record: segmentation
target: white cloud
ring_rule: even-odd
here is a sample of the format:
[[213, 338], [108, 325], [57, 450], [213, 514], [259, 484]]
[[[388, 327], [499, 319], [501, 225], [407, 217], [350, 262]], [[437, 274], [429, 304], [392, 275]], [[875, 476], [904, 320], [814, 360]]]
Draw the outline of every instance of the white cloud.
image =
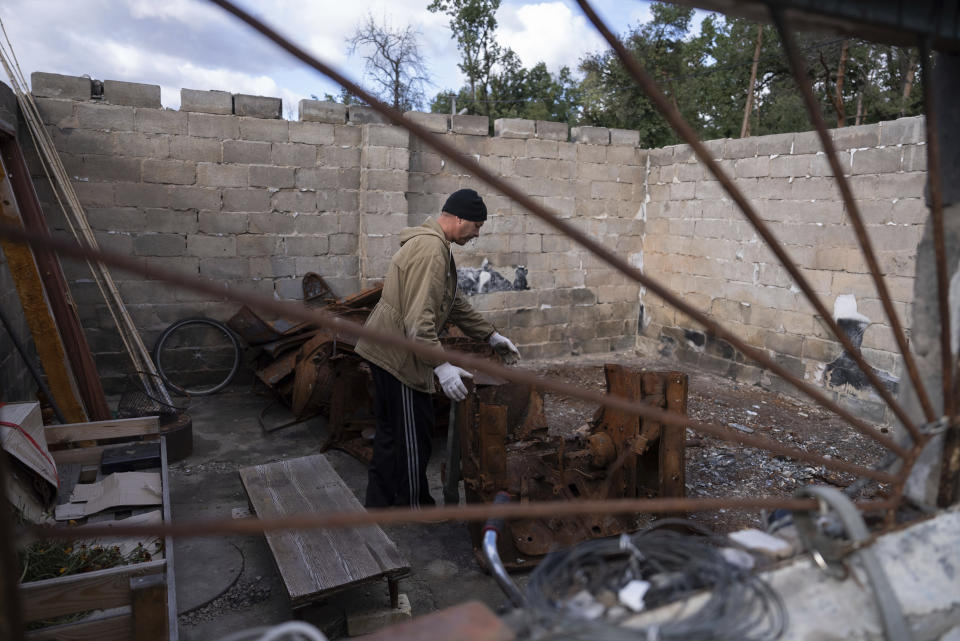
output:
[[529, 67], [544, 61], [551, 72], [557, 72], [563, 65], [575, 70], [583, 54], [601, 49], [605, 45], [601, 37], [582, 14], [573, 12], [565, 2], [555, 1], [532, 4], [503, 6], [498, 14], [498, 41], [501, 45], [512, 48], [519, 56], [524, 66]]

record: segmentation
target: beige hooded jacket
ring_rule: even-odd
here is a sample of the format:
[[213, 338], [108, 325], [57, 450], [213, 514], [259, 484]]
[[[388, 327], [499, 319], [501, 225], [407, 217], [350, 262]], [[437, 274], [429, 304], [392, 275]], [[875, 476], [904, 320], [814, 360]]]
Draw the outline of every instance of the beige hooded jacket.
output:
[[[365, 323], [366, 327], [389, 333], [398, 334], [440, 347], [438, 335], [449, 319], [469, 337], [485, 341], [495, 330], [494, 326], [477, 313], [457, 290], [457, 272], [449, 244], [437, 220], [430, 219], [418, 227], [405, 229], [401, 234], [401, 247], [391, 260], [380, 300]], [[360, 356], [384, 369], [409, 387], [427, 393], [434, 393], [434, 368], [444, 361], [429, 362], [401, 348], [386, 346], [361, 338], [355, 349]]]

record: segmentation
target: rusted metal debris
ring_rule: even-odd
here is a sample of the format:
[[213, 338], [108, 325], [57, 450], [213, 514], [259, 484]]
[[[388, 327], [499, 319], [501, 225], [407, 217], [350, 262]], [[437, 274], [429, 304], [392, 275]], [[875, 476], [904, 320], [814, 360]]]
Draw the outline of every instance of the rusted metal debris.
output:
[[[592, 421], [571, 434], [551, 436], [544, 416], [542, 395], [531, 386], [512, 383], [508, 385], [479, 385], [458, 409], [457, 420], [461, 438], [461, 468], [468, 502], [492, 502], [497, 492], [505, 490], [519, 502], [559, 500], [570, 501], [621, 498], [684, 497], [684, 428], [647, 421], [615, 410], [599, 408]], [[515, 568], [529, 566], [556, 546], [568, 546], [587, 539], [606, 537], [638, 529], [643, 525], [632, 515], [603, 516], [508, 520], [505, 535], [498, 540], [499, 552], [506, 566]], [[605, 368], [608, 392], [685, 415], [687, 400], [687, 375], [677, 372], [648, 372], [609, 363]], [[475, 549], [479, 549], [481, 532], [478, 524], [470, 526]]]

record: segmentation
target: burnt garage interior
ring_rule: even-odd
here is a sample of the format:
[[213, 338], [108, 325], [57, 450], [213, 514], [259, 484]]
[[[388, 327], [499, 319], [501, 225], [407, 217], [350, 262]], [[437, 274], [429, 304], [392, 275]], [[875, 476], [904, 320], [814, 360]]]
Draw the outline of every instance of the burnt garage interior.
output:
[[[364, 100], [362, 105], [303, 99], [296, 121], [282, 119], [281, 99], [184, 88], [179, 111], [160, 107], [160, 86], [36, 72], [28, 83], [3, 54], [11, 85], [0, 87], [0, 243], [2, 480], [0, 628], [8, 639], [233, 639], [366, 637], [372, 639], [842, 638], [955, 639], [960, 632], [960, 588], [950, 552], [956, 549], [960, 438], [956, 421], [955, 280], [958, 188], [957, 3], [902, 3], [697, 2], [696, 6], [776, 25], [803, 98], [814, 101], [790, 36], [798, 30], [822, 31], [920, 47], [926, 115], [832, 130], [812, 108], [814, 131], [702, 142], [584, 1], [581, 7], [685, 144], [643, 150], [636, 131], [511, 118], [394, 111], [239, 8], [215, 3]], [[457, 249], [458, 286], [478, 312], [515, 341], [524, 359], [508, 366], [489, 345], [448, 324], [439, 340], [450, 361], [474, 373], [461, 402], [436, 392], [428, 487], [438, 506], [365, 510], [362, 505], [376, 427], [371, 366], [355, 352], [358, 338], [393, 341], [418, 356], [436, 358], [433, 347], [366, 329], [403, 229], [424, 223], [451, 190], [477, 188], [492, 214], [477, 242]]]

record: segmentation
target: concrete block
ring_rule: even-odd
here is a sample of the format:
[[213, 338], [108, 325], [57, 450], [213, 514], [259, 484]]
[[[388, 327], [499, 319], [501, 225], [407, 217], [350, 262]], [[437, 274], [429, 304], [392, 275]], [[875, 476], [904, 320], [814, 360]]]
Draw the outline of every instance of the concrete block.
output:
[[304, 143], [318, 145], [325, 145], [334, 144], [335, 140], [334, 134], [335, 130], [334, 126], [328, 123], [314, 122], [289, 122], [289, 141], [296, 143]]
[[151, 134], [188, 134], [188, 114], [172, 110], [158, 109], [136, 109], [134, 117], [134, 127], [136, 131]]
[[165, 158], [169, 156], [169, 142], [168, 137], [160, 134], [144, 134], [132, 132], [117, 132], [112, 134], [113, 144], [113, 153], [123, 156], [150, 158]]
[[223, 142], [223, 162], [228, 163], [257, 164], [265, 164], [270, 162], [271, 150], [271, 143], [258, 141], [234, 140], [228, 140]]
[[205, 235], [192, 234], [187, 236], [186, 241], [186, 247], [188, 255], [202, 258], [230, 257], [237, 255], [237, 240], [235, 236]]
[[211, 114], [228, 115], [233, 113], [233, 97], [231, 93], [224, 91], [207, 91], [183, 88], [181, 92], [181, 103], [180, 110], [188, 112], [198, 112]]
[[135, 207], [108, 207], [106, 208], [88, 208], [86, 212], [89, 223], [94, 230], [126, 232], [143, 232], [146, 227], [146, 218], [143, 211]]
[[402, 127], [392, 126], [370, 125], [363, 130], [363, 144], [367, 146], [376, 147], [376, 146], [405, 148], [409, 147], [410, 141], [410, 136], [408, 131]]
[[273, 256], [284, 253], [282, 237], [274, 235], [246, 234], [242, 234], [237, 237], [237, 254], [241, 256]]
[[164, 233], [195, 233], [197, 229], [197, 214], [192, 211], [175, 211], [168, 208], [148, 209], [144, 211], [146, 228], [151, 232]]
[[187, 161], [144, 159], [142, 170], [143, 181], [149, 183], [156, 183], [186, 185], [192, 185], [196, 180], [196, 163]]
[[95, 103], [84, 103], [75, 105], [75, 112], [78, 128], [95, 129], [115, 131], [134, 131], [134, 108], [127, 106], [112, 106]]
[[785, 133], [783, 134], [775, 134], [763, 136], [756, 138], [758, 155], [782, 155], [792, 153], [795, 133]]
[[176, 186], [169, 189], [169, 205], [172, 210], [219, 210], [221, 205], [221, 193], [219, 189], [190, 186]]
[[253, 213], [249, 214], [248, 232], [252, 233], [290, 235], [294, 233], [296, 219], [300, 216], [293, 216], [288, 213], [282, 212], [268, 212], [266, 213]]
[[199, 273], [201, 277], [221, 280], [237, 280], [249, 278], [250, 270], [250, 262], [247, 258], [239, 257], [213, 257], [209, 258], [201, 258], [199, 262]]
[[577, 144], [577, 160], [582, 163], [602, 163], [606, 162], [606, 146], [590, 144]]
[[295, 191], [291, 192], [283, 191], [272, 194], [272, 206], [275, 211], [282, 212], [308, 212], [315, 211], [317, 207], [317, 194], [314, 192], [307, 192]]
[[640, 140], [639, 131], [632, 130], [618, 129], [610, 128], [610, 145], [616, 145], [639, 146]]
[[311, 167], [317, 165], [317, 150], [315, 145], [296, 143], [273, 143], [271, 153], [271, 162], [276, 165], [300, 167]]
[[831, 130], [830, 135], [835, 149], [839, 151], [853, 149], [871, 148], [877, 146], [879, 142], [880, 132], [880, 124], [865, 125], [845, 127]]
[[370, 190], [389, 191], [406, 191], [408, 185], [407, 178], [407, 172], [400, 170], [366, 170], [364, 176], [366, 179], [366, 188]]
[[340, 170], [335, 167], [313, 167], [311, 168], [299, 168], [295, 169], [295, 187], [302, 189], [311, 189], [316, 190], [337, 189], [340, 185]]
[[249, 169], [249, 185], [256, 187], [291, 188], [295, 186], [295, 169], [292, 167], [278, 167], [270, 165], [252, 165]]
[[288, 122], [284, 120], [245, 117], [239, 119], [239, 136], [232, 137], [238, 137], [244, 140], [253, 140], [273, 142], [287, 142], [289, 135], [288, 126]]
[[610, 129], [601, 127], [582, 126], [572, 128], [570, 133], [571, 135], [571, 141], [588, 144], [599, 145], [610, 145]]
[[281, 98], [274, 97], [258, 96], [243, 94], [233, 94], [233, 113], [238, 116], [245, 116], [266, 119], [280, 119], [282, 112], [282, 102]]
[[168, 207], [170, 191], [167, 186], [158, 184], [124, 183], [118, 183], [114, 189], [115, 204], [121, 206], [156, 207]]
[[160, 98], [161, 94], [159, 85], [155, 85], [109, 80], [103, 82], [103, 101], [111, 104], [160, 109], [161, 105]]
[[527, 139], [525, 145], [525, 155], [531, 158], [544, 159], [555, 159], [559, 157], [559, 142], [553, 140], [531, 139]]
[[567, 123], [536, 120], [535, 123], [535, 134], [538, 139], [561, 141], [565, 142], [568, 140], [569, 130]]
[[736, 175], [739, 178], [765, 177], [770, 175], [770, 158], [761, 156], [753, 158], [742, 158], [736, 161], [734, 166]]
[[184, 235], [180, 234], [146, 234], [135, 237], [133, 241], [133, 249], [135, 254], [139, 256], [183, 256], [186, 252], [186, 239]]
[[89, 155], [80, 157], [63, 155], [65, 168], [72, 177], [97, 182], [124, 182], [128, 183], [139, 182], [141, 174], [141, 159], [110, 156]]
[[347, 119], [349, 123], [354, 125], [371, 124], [386, 124], [390, 122], [378, 112], [370, 107], [358, 105], [349, 105], [347, 108]]
[[502, 138], [532, 138], [536, 136], [536, 121], [532, 120], [513, 118], [502, 118], [494, 120], [494, 136]]
[[171, 136], [169, 140], [169, 154], [171, 158], [182, 160], [192, 160], [200, 162], [222, 162], [222, 149], [220, 140], [212, 138], [200, 138], [192, 136]]
[[188, 120], [188, 131], [190, 136], [210, 138], [216, 138], [222, 140], [239, 138], [239, 122], [235, 117], [226, 115], [216, 115], [204, 113], [190, 113]]
[[404, 117], [424, 127], [431, 132], [446, 133], [450, 128], [450, 115], [442, 113], [428, 113], [412, 111], [404, 112]]
[[347, 106], [335, 102], [301, 99], [298, 105], [298, 117], [300, 122], [315, 122], [335, 124], [345, 124], [347, 117]]
[[854, 152], [851, 161], [851, 174], [877, 174], [896, 173], [900, 168], [900, 148], [881, 148], [861, 149]]
[[213, 187], [246, 187], [249, 183], [247, 166], [241, 165], [227, 165], [215, 163], [199, 163], [197, 167], [197, 185]]
[[880, 145], [914, 144], [924, 142], [926, 138], [925, 125], [925, 120], [923, 116], [900, 118], [893, 121], [886, 121], [874, 126], [880, 128], [879, 141]]
[[222, 207], [224, 212], [269, 212], [271, 209], [271, 193], [265, 189], [226, 189], [222, 191], [223, 202]]
[[363, 129], [362, 127], [351, 125], [334, 125], [334, 144], [342, 146], [358, 146], [361, 144]]
[[481, 115], [468, 115], [454, 115], [450, 116], [450, 129], [455, 133], [473, 135], [485, 136], [489, 135], [489, 117]]
[[51, 99], [36, 97], [34, 99], [42, 120], [45, 124], [52, 125], [59, 127], [75, 127], [76, 123], [74, 120], [74, 101], [57, 99]]
[[92, 92], [92, 83], [89, 77], [79, 77], [43, 72], [32, 72], [31, 77], [31, 91], [35, 97], [43, 97], [82, 101], [89, 100]]

